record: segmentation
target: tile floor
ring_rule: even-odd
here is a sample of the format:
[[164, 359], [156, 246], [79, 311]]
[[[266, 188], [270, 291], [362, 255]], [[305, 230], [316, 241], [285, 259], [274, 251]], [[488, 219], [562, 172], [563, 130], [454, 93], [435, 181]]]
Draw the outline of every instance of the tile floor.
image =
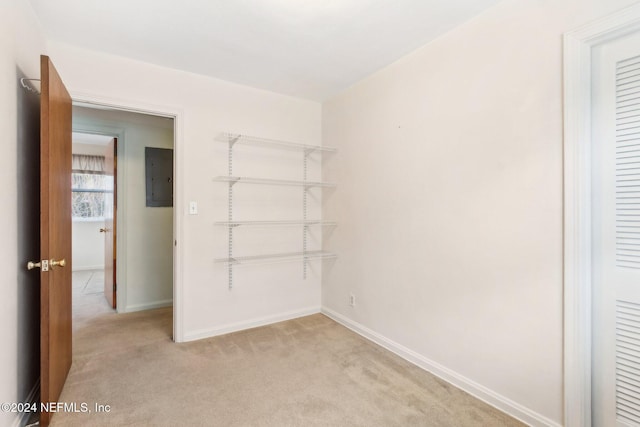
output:
[[104, 270], [85, 270], [83, 271], [74, 271], [72, 274], [72, 296], [73, 318], [73, 327], [75, 331], [76, 329], [88, 320], [98, 315], [111, 313], [115, 314], [115, 310], [110, 307], [105, 298], [103, 293], [104, 283]]

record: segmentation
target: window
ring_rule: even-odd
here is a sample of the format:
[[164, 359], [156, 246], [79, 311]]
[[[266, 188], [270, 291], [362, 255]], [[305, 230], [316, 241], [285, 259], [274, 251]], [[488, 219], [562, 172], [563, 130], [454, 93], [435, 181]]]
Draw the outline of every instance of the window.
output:
[[72, 178], [72, 218], [100, 218], [104, 216], [104, 206], [105, 194], [108, 190], [108, 184], [112, 179], [104, 173], [104, 157], [100, 156], [73, 155]]

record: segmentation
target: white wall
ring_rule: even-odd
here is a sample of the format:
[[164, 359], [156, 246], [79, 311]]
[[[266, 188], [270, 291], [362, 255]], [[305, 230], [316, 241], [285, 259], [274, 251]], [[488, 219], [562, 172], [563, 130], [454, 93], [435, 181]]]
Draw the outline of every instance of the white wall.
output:
[[[325, 197], [324, 217], [341, 223], [325, 246], [341, 256], [323, 277], [323, 307], [352, 326], [363, 327], [426, 367], [435, 369], [456, 383], [533, 424], [561, 423], [563, 415], [562, 346], [562, 33], [634, 2], [625, 0], [506, 0], [473, 20], [425, 46], [323, 104], [323, 143], [340, 149], [335, 159], [324, 166], [325, 179], [340, 182], [336, 192]], [[357, 307], [348, 307], [349, 292], [356, 294]]]
[[72, 247], [73, 271], [86, 270], [97, 270], [104, 269], [105, 264], [104, 241], [104, 234], [100, 233], [100, 229], [105, 227], [105, 221], [101, 218], [92, 218], [82, 219], [74, 218], [72, 222]]
[[173, 129], [167, 129], [127, 125], [125, 129], [124, 147], [124, 156], [118, 156], [119, 167], [126, 167], [124, 186], [119, 186], [119, 190], [123, 190], [126, 201], [125, 236], [126, 246], [125, 254], [127, 258], [126, 269], [126, 312], [170, 304], [173, 299], [173, 207], [146, 207], [145, 166], [145, 147], [166, 148], [173, 149]]
[[[231, 131], [272, 138], [316, 144], [321, 143], [320, 104], [297, 99], [180, 71], [173, 70], [118, 57], [88, 51], [50, 42], [51, 57], [72, 94], [87, 93], [108, 99], [129, 101], [134, 104], [167, 107], [181, 111], [182, 131], [178, 138], [177, 154], [181, 149], [182, 161], [177, 164], [177, 185], [184, 195], [184, 205], [176, 207], [176, 214], [184, 220], [184, 241], [177, 243], [183, 250], [184, 316], [185, 339], [192, 339], [254, 324], [320, 310], [320, 272], [316, 271], [304, 282], [301, 276], [301, 266], [296, 263], [247, 267], [237, 273], [233, 291], [228, 290], [226, 269], [212, 260], [226, 253], [226, 230], [212, 223], [226, 219], [226, 185], [212, 182], [213, 176], [226, 174], [226, 150], [224, 144], [213, 143], [213, 137], [220, 131]], [[187, 215], [188, 201], [198, 201], [199, 215]], [[262, 157], [249, 157], [246, 162], [253, 162], [259, 168], [271, 163]], [[247, 251], [269, 251], [268, 242], [262, 241], [259, 246], [246, 247]], [[265, 172], [277, 174], [281, 163], [276, 159], [272, 168]], [[269, 207], [268, 200], [264, 200], [263, 212]]]
[[[40, 78], [39, 55], [45, 51], [45, 44], [38, 24], [28, 2], [24, 0], [8, 1], [2, 0], [0, 18], [0, 132], [3, 136], [0, 164], [1, 194], [6, 207], [0, 210], [0, 221], [3, 225], [3, 233], [0, 255], [5, 264], [0, 273], [0, 287], [3, 296], [0, 303], [0, 402], [25, 402], [39, 376], [39, 290], [38, 273], [26, 272], [25, 265], [30, 258], [37, 258], [39, 254], [38, 201], [39, 186], [37, 174], [39, 161], [39, 96], [24, 92], [19, 86], [18, 79], [22, 77]], [[17, 421], [18, 414], [0, 412], [0, 426], [8, 426]]]
[[[72, 150], [73, 154], [81, 154], [99, 156], [105, 156], [105, 145], [94, 144], [86, 143], [76, 143], [75, 140], [72, 146]], [[75, 138], [75, 134], [72, 134], [72, 138]]]
[[[136, 115], [132, 113], [118, 113], [97, 109], [74, 107], [73, 114], [74, 129], [99, 131], [103, 129], [119, 129], [121, 136], [118, 141], [118, 193], [117, 224], [119, 241], [117, 254], [118, 312], [125, 312], [141, 310], [172, 304], [173, 295], [173, 212], [171, 207], [146, 207], [145, 169], [145, 147], [173, 148], [173, 135], [172, 120]], [[74, 222], [74, 230], [79, 229], [86, 230], [97, 225], [78, 222]], [[102, 264], [104, 264], [104, 235], [98, 232], [102, 253]]]

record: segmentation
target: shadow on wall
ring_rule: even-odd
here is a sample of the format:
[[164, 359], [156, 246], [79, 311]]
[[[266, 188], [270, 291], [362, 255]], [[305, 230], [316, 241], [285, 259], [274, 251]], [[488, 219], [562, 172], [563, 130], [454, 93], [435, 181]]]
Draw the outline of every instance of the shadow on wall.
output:
[[17, 186], [17, 252], [19, 264], [17, 278], [18, 294], [17, 309], [18, 316], [17, 347], [18, 351], [17, 382], [18, 386], [17, 395], [20, 401], [25, 401], [40, 376], [40, 299], [39, 270], [27, 271], [26, 264], [29, 260], [39, 259], [40, 253], [40, 96], [23, 88], [20, 83], [19, 78], [27, 78], [21, 70], [16, 69], [17, 82]]

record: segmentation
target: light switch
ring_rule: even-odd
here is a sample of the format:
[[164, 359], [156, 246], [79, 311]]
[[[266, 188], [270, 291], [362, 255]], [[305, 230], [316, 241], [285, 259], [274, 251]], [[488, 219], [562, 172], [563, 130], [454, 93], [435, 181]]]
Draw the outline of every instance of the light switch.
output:
[[198, 213], [198, 207], [197, 202], [193, 201], [192, 200], [189, 204], [189, 214], [192, 215], [197, 215]]

